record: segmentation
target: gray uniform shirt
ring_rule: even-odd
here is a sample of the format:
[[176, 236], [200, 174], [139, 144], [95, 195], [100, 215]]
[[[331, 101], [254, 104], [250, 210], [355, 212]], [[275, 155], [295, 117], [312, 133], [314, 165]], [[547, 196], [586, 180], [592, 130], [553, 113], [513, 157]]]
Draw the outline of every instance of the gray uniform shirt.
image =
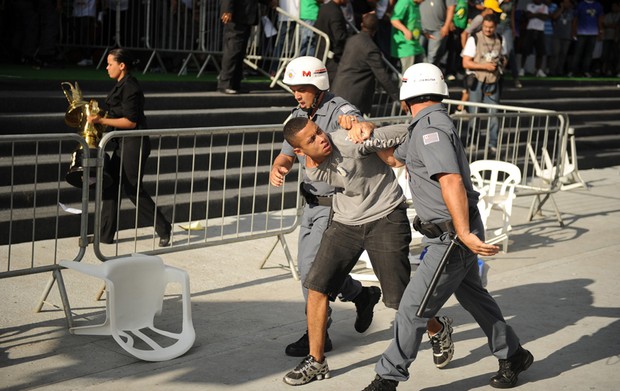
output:
[[[362, 120], [362, 113], [354, 106], [347, 101], [327, 91], [322, 103], [318, 108], [312, 119], [324, 132], [330, 133], [340, 128], [338, 124], [338, 116], [343, 115], [355, 115]], [[326, 183], [309, 180], [305, 174], [304, 179], [304, 189], [308, 192], [320, 196], [328, 196], [334, 194], [334, 188]], [[281, 153], [288, 156], [295, 156], [292, 146], [285, 140], [281, 149]], [[292, 109], [291, 117], [308, 117], [308, 112], [299, 108]], [[305, 157], [298, 157], [302, 166], [305, 167]]]
[[332, 144], [332, 153], [318, 167], [306, 168], [307, 175], [311, 180], [324, 181], [340, 190], [335, 194], [333, 202], [334, 221], [347, 225], [361, 225], [377, 220], [388, 215], [406, 200], [398, 183], [393, 170], [378, 157], [375, 152], [398, 144], [406, 138], [407, 130], [406, 126], [398, 125], [375, 129], [373, 138], [362, 144], [355, 144], [347, 138], [347, 131], [340, 129], [328, 135]]
[[394, 153], [395, 158], [402, 162], [406, 162], [412, 196], [413, 206], [422, 220], [436, 223], [447, 221], [452, 219], [442, 196], [441, 189], [438, 181], [434, 176], [441, 173], [455, 173], [461, 175], [467, 195], [469, 207], [473, 209], [477, 204], [479, 194], [472, 187], [469, 165], [466, 155], [453, 123], [446, 110], [442, 104], [436, 104], [420, 111], [413, 119], [409, 127], [409, 138], [397, 148]]

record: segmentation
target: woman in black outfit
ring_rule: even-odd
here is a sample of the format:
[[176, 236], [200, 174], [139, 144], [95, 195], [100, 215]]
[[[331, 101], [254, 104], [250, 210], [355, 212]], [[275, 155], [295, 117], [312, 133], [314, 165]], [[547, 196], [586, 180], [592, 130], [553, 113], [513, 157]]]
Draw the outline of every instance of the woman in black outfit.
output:
[[[114, 183], [103, 191], [102, 197], [101, 230], [101, 243], [113, 243], [117, 227], [117, 205], [118, 193], [121, 187], [132, 202], [138, 206], [138, 214], [141, 225], [149, 225], [155, 222], [155, 230], [160, 237], [159, 246], [164, 247], [170, 244], [171, 225], [155, 204], [149, 194], [145, 190], [142, 182], [146, 162], [151, 150], [151, 146], [149, 137], [129, 137], [118, 139], [111, 157], [110, 170]], [[125, 49], [113, 49], [107, 57], [107, 69], [109, 77], [117, 81], [116, 85], [108, 95], [105, 102], [108, 109], [107, 117], [95, 115], [89, 117], [88, 122], [108, 126], [112, 130], [120, 130], [147, 129], [144, 111], [144, 94], [138, 82], [130, 73], [130, 68], [133, 62], [130, 53]]]

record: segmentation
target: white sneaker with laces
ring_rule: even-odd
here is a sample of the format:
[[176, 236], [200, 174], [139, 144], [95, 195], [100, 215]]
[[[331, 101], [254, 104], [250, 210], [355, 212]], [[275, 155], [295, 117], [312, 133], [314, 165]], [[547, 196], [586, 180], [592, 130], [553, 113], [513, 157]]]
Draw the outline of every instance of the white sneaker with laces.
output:
[[546, 73], [541, 69], [538, 69], [537, 73], [536, 71], [536, 77], [543, 77], [541, 78], [547, 77]]

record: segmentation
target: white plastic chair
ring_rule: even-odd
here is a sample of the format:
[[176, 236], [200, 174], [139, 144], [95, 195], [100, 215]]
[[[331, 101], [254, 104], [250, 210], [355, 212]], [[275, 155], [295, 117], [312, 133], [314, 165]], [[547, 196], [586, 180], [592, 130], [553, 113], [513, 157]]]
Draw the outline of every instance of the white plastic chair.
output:
[[570, 151], [565, 151], [561, 160], [562, 171], [558, 173], [558, 166], [553, 164], [552, 160], [546, 148], [542, 148], [542, 159], [543, 167], [539, 162], [535, 152], [530, 143], [527, 146], [530, 158], [534, 167], [535, 175], [548, 185], [555, 179], [556, 175], [559, 175], [560, 190], [565, 191], [581, 187], [588, 188], [588, 186], [579, 174], [577, 163], [576, 143], [573, 128], [568, 128], [568, 146]]
[[[106, 320], [103, 324], [70, 328], [70, 333], [82, 335], [112, 335], [114, 339], [125, 351], [142, 360], [149, 361], [166, 361], [182, 355], [192, 347], [196, 337], [192, 321], [189, 282], [189, 277], [186, 271], [165, 265], [160, 257], [135, 254], [133, 256], [111, 260], [98, 265], [93, 265], [70, 261], [61, 261], [60, 265], [104, 280], [107, 294], [106, 313]], [[179, 283], [182, 288], [182, 329], [180, 333], [171, 332], [154, 327], [154, 317], [162, 312], [164, 294], [168, 283]], [[141, 348], [146, 344], [148, 348]]]
[[506, 162], [494, 160], [479, 160], [471, 163], [470, 168], [473, 186], [480, 194], [478, 207], [486, 230], [487, 222], [492, 209], [496, 209], [502, 211], [502, 227], [493, 232], [494, 236], [485, 242], [492, 244], [502, 242], [502, 246], [503, 252], [507, 252], [508, 244], [508, 233], [512, 228], [510, 224], [510, 219], [512, 211], [512, 203], [515, 196], [515, 186], [521, 182], [521, 171], [516, 165]]

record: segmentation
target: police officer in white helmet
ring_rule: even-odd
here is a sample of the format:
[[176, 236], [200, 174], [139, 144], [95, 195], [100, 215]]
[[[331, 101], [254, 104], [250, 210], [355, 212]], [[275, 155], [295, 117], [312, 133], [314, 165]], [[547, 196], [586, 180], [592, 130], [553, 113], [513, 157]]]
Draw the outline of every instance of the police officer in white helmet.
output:
[[[490, 380], [490, 386], [498, 388], [510, 388], [516, 385], [520, 373], [533, 363], [533, 354], [521, 347], [518, 337], [510, 326], [506, 324], [498, 304], [482, 285], [477, 266], [478, 255], [491, 256], [498, 252], [499, 247], [484, 243], [484, 228], [477, 208], [478, 194], [472, 187], [468, 162], [464, 150], [453, 123], [441, 101], [448, 96], [448, 89], [441, 71], [434, 64], [420, 63], [409, 67], [404, 73], [399, 97], [408, 103], [413, 119], [409, 127], [409, 139], [384, 156], [384, 161], [395, 167], [406, 165], [414, 207], [419, 217], [418, 223], [413, 225], [425, 236], [424, 241], [428, 247], [424, 260], [417, 269], [406, 289], [399, 306], [394, 325], [394, 338], [375, 366], [376, 377], [365, 391], [395, 390], [399, 382], [409, 380], [408, 368], [414, 361], [429, 319], [435, 316], [448, 299], [454, 294], [459, 303], [473, 316], [487, 337], [490, 350], [499, 360], [499, 371]], [[458, 240], [456, 249], [450, 253], [447, 265], [422, 315], [416, 314], [439, 262], [453, 239]]]
[[[364, 121], [358, 109], [345, 100], [329, 92], [329, 81], [326, 68], [322, 61], [312, 56], [303, 56], [292, 60], [286, 68], [283, 80], [291, 89], [299, 106], [292, 110], [291, 117], [305, 117], [311, 119], [326, 132], [332, 132], [340, 127], [339, 116], [343, 127], [349, 129], [354, 121]], [[305, 176], [301, 190], [306, 202], [304, 208], [300, 230], [297, 261], [302, 283], [309, 271], [330, 218], [332, 197], [336, 189], [326, 183], [309, 181]], [[380, 299], [381, 291], [379, 287], [362, 287], [361, 283], [348, 276], [343, 284], [338, 296], [343, 300], [355, 303], [357, 315], [354, 327], [360, 334], [370, 327], [373, 315], [373, 308]], [[284, 177], [291, 169], [295, 161], [295, 154], [291, 145], [284, 140], [281, 151], [274, 161], [270, 175], [270, 184], [278, 187], [284, 185]], [[309, 342], [307, 331], [299, 340], [287, 346], [285, 352], [288, 356], [303, 357], [309, 355]], [[329, 352], [332, 348], [332, 342], [327, 334], [324, 350]], [[307, 289], [301, 287], [306, 301], [308, 296]], [[358, 134], [359, 139], [366, 137]]]

